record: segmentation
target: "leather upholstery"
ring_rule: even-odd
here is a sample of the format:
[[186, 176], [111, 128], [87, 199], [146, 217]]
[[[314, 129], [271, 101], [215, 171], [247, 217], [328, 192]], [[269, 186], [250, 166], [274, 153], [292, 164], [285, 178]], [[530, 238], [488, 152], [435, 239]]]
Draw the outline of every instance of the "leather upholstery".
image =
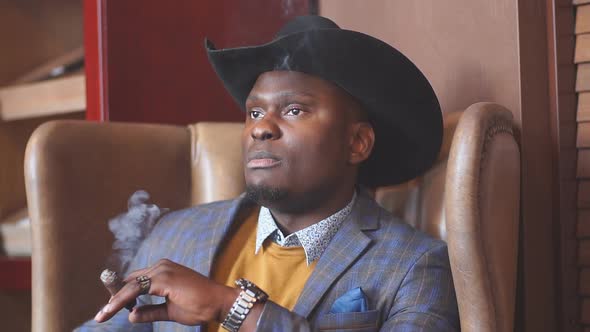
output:
[[[26, 159], [26, 174], [27, 194], [33, 226], [33, 331], [66, 331], [92, 316], [107, 297], [99, 282], [93, 283], [88, 280], [96, 280], [110, 251], [111, 238], [106, 226], [106, 220], [125, 210], [126, 199], [135, 189], [146, 189], [160, 206], [175, 208], [237, 196], [244, 188], [240, 147], [241, 124], [217, 123], [198, 123], [187, 128], [153, 125], [74, 122], [51, 122], [38, 129], [29, 143]], [[512, 331], [515, 296], [516, 261], [519, 201], [519, 151], [511, 132], [511, 113], [496, 104], [480, 103], [472, 106], [466, 111], [445, 114], [445, 136], [437, 164], [423, 176], [401, 185], [375, 189], [375, 197], [378, 202], [416, 227], [448, 242], [463, 331]]]
[[513, 136], [512, 117], [510, 112], [498, 105], [488, 103], [474, 104], [467, 109], [456, 130], [453, 145], [450, 152], [446, 180], [445, 207], [446, 211], [449, 252], [461, 319], [462, 331], [513, 331], [515, 303], [520, 186], [520, 159], [519, 148]]
[[191, 150], [192, 192], [191, 201], [192, 205], [233, 198], [243, 192], [245, 186], [242, 164], [241, 134], [243, 127], [243, 123], [219, 123], [203, 122], [188, 126], [191, 133]]

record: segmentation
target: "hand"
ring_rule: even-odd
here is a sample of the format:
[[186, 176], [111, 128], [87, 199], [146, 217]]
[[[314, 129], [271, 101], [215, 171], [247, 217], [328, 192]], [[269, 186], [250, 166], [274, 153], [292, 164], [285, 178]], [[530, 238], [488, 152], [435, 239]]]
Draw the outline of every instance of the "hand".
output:
[[226, 316], [239, 293], [239, 289], [219, 284], [209, 279], [195, 271], [171, 261], [164, 259], [159, 261], [152, 267], [132, 272], [125, 280], [126, 284], [95, 317], [96, 322], [103, 322], [109, 319], [129, 302], [142, 294], [136, 278], [143, 275], [151, 278], [151, 286], [148, 294], [167, 298], [166, 302], [158, 305], [147, 305], [140, 307], [135, 307], [129, 316], [129, 320], [133, 323], [160, 321], [174, 321], [186, 325], [196, 325], [213, 320], [220, 321]]

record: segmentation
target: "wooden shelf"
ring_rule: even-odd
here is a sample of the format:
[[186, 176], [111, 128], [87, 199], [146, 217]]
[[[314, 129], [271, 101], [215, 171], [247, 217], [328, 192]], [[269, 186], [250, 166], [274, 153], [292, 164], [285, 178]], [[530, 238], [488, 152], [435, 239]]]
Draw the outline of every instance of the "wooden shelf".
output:
[[51, 77], [56, 70], [64, 70], [75, 64], [83, 63], [84, 59], [84, 50], [83, 46], [80, 46], [55, 58], [49, 60], [45, 63], [39, 66], [16, 79], [12, 84], [24, 84], [42, 80]]
[[77, 75], [35, 83], [25, 84], [0, 88], [0, 120], [5, 121], [10, 121], [69, 113], [84, 111], [86, 108], [85, 85], [85, 79], [84, 75]]

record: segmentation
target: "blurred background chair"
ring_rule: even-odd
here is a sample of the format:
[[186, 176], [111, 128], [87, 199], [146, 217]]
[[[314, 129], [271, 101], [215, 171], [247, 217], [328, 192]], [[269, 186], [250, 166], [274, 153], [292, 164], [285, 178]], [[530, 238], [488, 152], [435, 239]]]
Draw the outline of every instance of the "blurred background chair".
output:
[[[233, 198], [244, 190], [240, 138], [242, 125], [229, 123], [200, 123], [186, 127], [157, 125], [109, 123], [102, 124], [79, 121], [57, 121], [45, 124], [36, 130], [28, 144], [25, 165], [26, 188], [33, 234], [33, 331], [66, 331], [91, 318], [108, 296], [97, 278], [111, 252], [112, 237], [107, 227], [107, 220], [125, 211], [128, 197], [138, 189], [148, 190], [157, 205], [174, 209], [221, 199]], [[378, 202], [416, 227], [448, 242], [463, 331], [512, 331], [514, 318], [520, 182], [519, 150], [512, 133], [512, 114], [496, 104], [478, 103], [461, 112], [445, 114], [445, 127], [443, 147], [436, 165], [421, 177], [397, 186], [376, 189], [374, 193]]]

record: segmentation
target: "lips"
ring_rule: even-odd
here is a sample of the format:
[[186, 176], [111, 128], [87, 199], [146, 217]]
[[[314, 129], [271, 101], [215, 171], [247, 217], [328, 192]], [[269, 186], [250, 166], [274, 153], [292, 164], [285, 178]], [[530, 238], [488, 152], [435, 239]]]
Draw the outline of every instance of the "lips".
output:
[[268, 152], [264, 151], [259, 151], [248, 154], [246, 167], [250, 169], [259, 169], [272, 168], [278, 166], [281, 162], [280, 158]]

